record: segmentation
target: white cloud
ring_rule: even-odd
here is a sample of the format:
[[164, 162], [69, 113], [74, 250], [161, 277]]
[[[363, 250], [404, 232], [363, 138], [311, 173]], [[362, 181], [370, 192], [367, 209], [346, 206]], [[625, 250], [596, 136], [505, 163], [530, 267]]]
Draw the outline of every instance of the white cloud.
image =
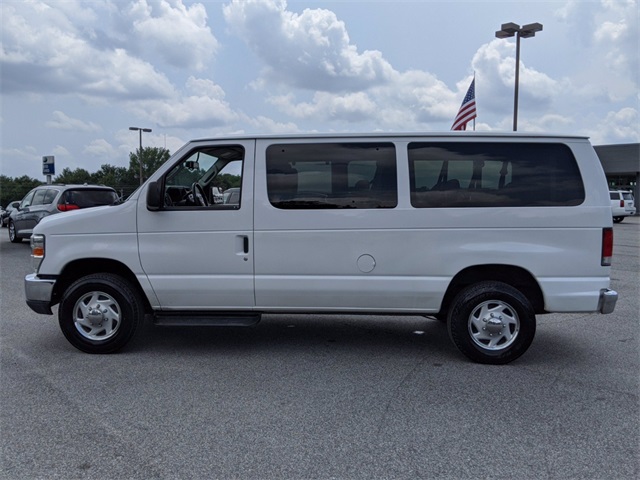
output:
[[428, 123], [453, 119], [470, 84], [471, 78], [465, 79], [456, 86], [457, 92], [453, 91], [434, 75], [423, 71], [412, 70], [394, 75], [394, 81], [391, 85], [374, 88], [373, 92], [379, 98], [379, 102], [383, 108], [384, 124], [391, 128], [395, 124], [402, 128], [416, 128], [421, 123]]
[[618, 111], [610, 111], [607, 115], [598, 125], [589, 132], [593, 143], [597, 144], [602, 143], [631, 142], [640, 142], [640, 115], [637, 109], [633, 108], [624, 108]]
[[[41, 167], [42, 154], [39, 154], [39, 149], [31, 145], [26, 145], [20, 148], [6, 148], [4, 147], [0, 149], [0, 154], [2, 173], [11, 176], [19, 176], [13, 173], [15, 171], [19, 171], [18, 168], [26, 163], [33, 163], [38, 162]], [[12, 159], [9, 162], [8, 159]]]
[[388, 82], [394, 70], [379, 51], [369, 50], [359, 53], [356, 46], [351, 43], [345, 25], [332, 11], [323, 9], [306, 9], [300, 14], [288, 11], [286, 0], [234, 0], [223, 7], [225, 19], [232, 28], [249, 46], [265, 65], [263, 76], [272, 82], [281, 82], [302, 89], [339, 92], [361, 90]]
[[161, 127], [212, 128], [234, 122], [238, 119], [238, 115], [225, 100], [225, 94], [222, 88], [210, 80], [189, 77], [186, 86], [187, 94], [177, 94], [168, 99], [131, 102], [127, 108], [139, 117], [155, 123]]
[[[262, 116], [258, 116], [253, 118], [247, 117], [246, 119], [247, 123], [252, 126], [253, 131], [268, 133], [284, 133], [282, 134], [299, 132], [298, 126], [291, 122], [278, 122], [270, 118]], [[245, 132], [236, 132], [240, 134]]]
[[294, 118], [304, 119], [315, 118], [321, 119], [325, 121], [336, 119], [344, 121], [360, 121], [370, 117], [376, 113], [376, 104], [365, 92], [349, 93], [343, 95], [331, 94], [325, 92], [316, 92], [311, 102], [305, 102], [295, 103], [293, 95], [274, 96], [268, 100], [281, 111]]
[[[495, 113], [505, 113], [512, 109], [515, 80], [515, 43], [498, 39], [494, 39], [487, 44], [481, 46], [473, 57], [472, 66], [479, 79], [476, 86], [476, 91], [483, 108]], [[535, 109], [539, 109], [549, 106], [562, 92], [563, 87], [562, 83], [541, 72], [529, 67], [521, 59], [519, 83], [519, 101]]]
[[[52, 93], [74, 95], [81, 94], [103, 98], [150, 98], [166, 96], [173, 90], [170, 82], [150, 64], [138, 58], [133, 57], [123, 48], [104, 49], [91, 43], [93, 25], [74, 24], [72, 20], [80, 18], [68, 18], [63, 10], [58, 9], [44, 1], [2, 3], [3, 39], [0, 55], [0, 66], [2, 70], [3, 92], [8, 93], [19, 92]], [[92, 16], [88, 14], [81, 17], [92, 21]]]
[[346, 93], [336, 93], [317, 91], [306, 101], [299, 101], [295, 94], [275, 95], [268, 98], [269, 102], [289, 117], [306, 120], [321, 121], [326, 124], [341, 123], [341, 127], [349, 129], [359, 124], [360, 128], [394, 130], [417, 130], [424, 129], [430, 125], [436, 129], [439, 122], [452, 120], [471, 81], [471, 76], [458, 84], [455, 93], [433, 75], [426, 72], [413, 70], [402, 73], [395, 73], [388, 84], [372, 87], [365, 91]]
[[103, 139], [95, 139], [88, 144], [83, 150], [83, 153], [89, 155], [97, 157], [111, 159], [117, 156], [117, 151], [107, 140]]
[[[545, 114], [539, 117], [529, 116], [521, 116], [518, 120], [518, 129], [521, 131], [541, 133], [552, 132], [556, 132], [560, 134], [567, 133], [573, 128], [574, 124], [573, 119], [557, 114]], [[508, 124], [510, 125], [504, 129], [511, 129], [512, 124]], [[508, 122], [512, 122], [510, 118]]]
[[217, 49], [217, 41], [207, 25], [207, 15], [203, 5], [197, 3], [186, 8], [180, 0], [140, 0], [121, 10], [119, 4], [109, 1], [87, 3], [37, 0], [30, 2], [3, 2], [0, 8], [3, 20], [3, 39], [0, 58], [4, 91], [70, 94], [81, 94], [89, 97], [125, 99], [163, 98], [174, 94], [171, 82], [148, 61], [135, 55], [139, 45], [150, 45], [168, 64], [183, 68], [204, 69]]
[[32, 178], [42, 178], [42, 155], [52, 155], [56, 157], [56, 170], [61, 170], [59, 159], [64, 159], [69, 158], [70, 154], [68, 149], [61, 145], [56, 145], [44, 151], [42, 149], [32, 145], [27, 145], [20, 148], [0, 148], [0, 174], [10, 177], [19, 177], [26, 174]]
[[51, 153], [55, 156], [61, 157], [68, 156], [70, 153], [67, 148], [61, 145], [57, 145], [53, 148]]
[[181, 1], [153, 0], [139, 0], [131, 4], [124, 12], [125, 18], [130, 22], [139, 45], [149, 46], [165, 60], [168, 64], [182, 68], [192, 68], [199, 71], [203, 70], [218, 49], [218, 41], [212, 34], [207, 22], [207, 13], [204, 5], [197, 3], [187, 7]]
[[601, 97], [611, 102], [635, 101], [639, 87], [638, 82], [638, 72], [640, 68], [638, 12], [638, 4], [636, 0], [602, 0], [598, 2], [588, 2], [573, 0], [558, 14], [568, 25], [569, 31], [581, 32], [579, 37], [584, 43], [588, 55], [584, 56], [580, 69], [576, 74], [582, 82], [598, 86], [590, 90], [597, 90]]
[[[289, 117], [303, 120], [341, 123], [343, 129], [356, 124], [366, 128], [403, 129], [443, 128], [441, 123], [453, 119], [472, 78], [467, 77], [451, 89], [433, 74], [417, 70], [397, 72], [383, 57], [379, 51], [366, 51], [360, 54], [350, 40], [345, 23], [339, 20], [333, 12], [320, 9], [306, 9], [300, 14], [289, 11], [285, 0], [234, 0], [222, 8], [227, 22], [264, 64], [262, 76], [253, 82], [254, 88], [273, 92], [266, 100]], [[473, 67], [481, 79], [477, 88], [483, 93], [482, 104], [485, 112], [508, 112], [512, 104], [515, 58], [515, 44], [496, 40], [481, 46], [473, 60]], [[524, 64], [521, 68], [521, 102], [540, 110], [549, 106], [562, 89], [562, 84], [543, 73]], [[284, 94], [279, 87], [284, 83], [300, 89], [314, 91], [309, 95], [290, 89]]]
[[53, 119], [45, 123], [46, 126], [55, 129], [75, 131], [94, 132], [100, 131], [101, 127], [97, 124], [90, 121], [86, 122], [81, 120], [72, 118], [60, 111], [54, 111], [52, 114]]

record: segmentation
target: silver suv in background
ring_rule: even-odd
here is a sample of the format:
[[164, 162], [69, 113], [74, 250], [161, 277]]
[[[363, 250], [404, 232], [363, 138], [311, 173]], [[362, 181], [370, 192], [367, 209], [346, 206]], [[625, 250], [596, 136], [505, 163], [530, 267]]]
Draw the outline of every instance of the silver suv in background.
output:
[[41, 185], [30, 191], [22, 200], [19, 205], [10, 215], [8, 219], [9, 237], [11, 242], [18, 243], [23, 239], [30, 238], [34, 228], [43, 217], [63, 212], [80, 209], [115, 204], [119, 199], [117, 192], [111, 187], [96, 185]]
[[635, 215], [636, 211], [633, 194], [629, 191], [617, 190], [610, 190], [610, 195], [613, 220], [616, 224], [622, 222], [625, 216], [631, 216]]

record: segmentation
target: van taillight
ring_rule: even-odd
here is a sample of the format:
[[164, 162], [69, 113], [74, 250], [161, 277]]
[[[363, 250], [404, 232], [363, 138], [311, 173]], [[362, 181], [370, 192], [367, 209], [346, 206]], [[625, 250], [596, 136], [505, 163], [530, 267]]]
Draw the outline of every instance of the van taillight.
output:
[[58, 208], [58, 210], [63, 212], [66, 211], [74, 210], [79, 209], [79, 206], [74, 204], [59, 204], [57, 208]]
[[625, 207], [625, 203], [624, 200], [620, 200], [620, 207], [623, 208]]
[[612, 262], [613, 250], [613, 228], [604, 228], [602, 235], [602, 249], [601, 266], [611, 266]]

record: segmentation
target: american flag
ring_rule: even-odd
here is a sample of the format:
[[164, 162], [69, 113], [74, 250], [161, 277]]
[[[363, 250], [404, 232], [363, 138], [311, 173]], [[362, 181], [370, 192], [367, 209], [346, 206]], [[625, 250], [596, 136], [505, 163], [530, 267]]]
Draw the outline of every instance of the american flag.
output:
[[476, 111], [475, 90], [475, 78], [474, 78], [464, 98], [458, 113], [454, 120], [451, 130], [466, 130], [466, 124], [473, 119], [477, 117]]

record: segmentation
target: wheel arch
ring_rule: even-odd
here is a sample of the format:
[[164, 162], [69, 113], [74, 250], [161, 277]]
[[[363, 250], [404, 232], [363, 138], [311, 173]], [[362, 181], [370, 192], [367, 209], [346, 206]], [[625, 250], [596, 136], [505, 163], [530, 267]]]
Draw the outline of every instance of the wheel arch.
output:
[[109, 273], [118, 275], [129, 281], [132, 286], [138, 293], [143, 300], [146, 312], [151, 312], [152, 309], [147, 297], [134, 273], [123, 263], [113, 259], [97, 258], [85, 258], [72, 261], [66, 265], [56, 280], [55, 287], [52, 295], [53, 299], [52, 305], [58, 304], [61, 300], [64, 291], [74, 282], [78, 279], [87, 275], [101, 273]]
[[450, 283], [444, 296], [441, 307], [440, 314], [443, 314], [447, 312], [453, 300], [459, 292], [468, 286], [483, 281], [499, 281], [512, 286], [520, 291], [530, 302], [536, 314], [544, 313], [544, 299], [542, 291], [538, 283], [529, 271], [521, 267], [511, 265], [497, 264], [486, 264], [467, 267], [454, 276]]

